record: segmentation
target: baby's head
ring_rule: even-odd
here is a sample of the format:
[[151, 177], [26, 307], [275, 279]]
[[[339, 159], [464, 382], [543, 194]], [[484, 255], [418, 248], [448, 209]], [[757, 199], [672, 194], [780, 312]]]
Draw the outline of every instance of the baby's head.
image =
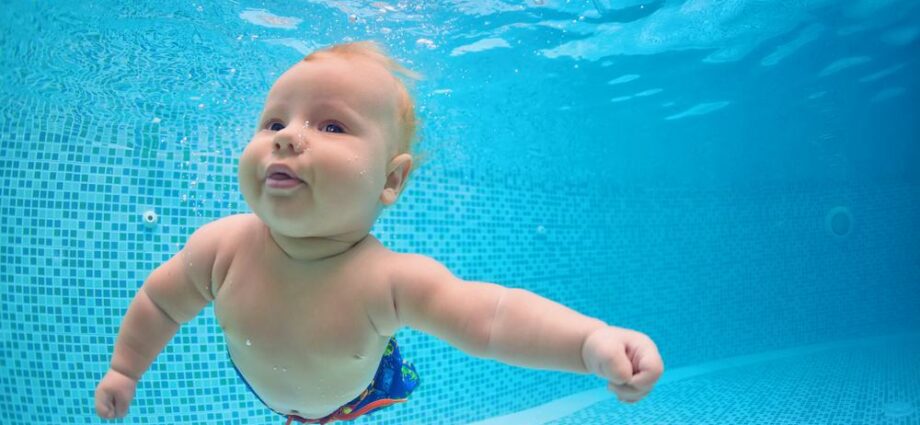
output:
[[[273, 230], [292, 237], [334, 236], [369, 230], [382, 209], [393, 204], [405, 187], [410, 173], [418, 167], [418, 161], [409, 154], [415, 139], [416, 123], [413, 101], [406, 87], [396, 74], [415, 79], [419, 77], [390, 58], [372, 41], [335, 45], [312, 53], [282, 74], [270, 89], [254, 135], [240, 158], [238, 176], [241, 191], [250, 208]], [[272, 166], [287, 166], [292, 178], [286, 179]]]

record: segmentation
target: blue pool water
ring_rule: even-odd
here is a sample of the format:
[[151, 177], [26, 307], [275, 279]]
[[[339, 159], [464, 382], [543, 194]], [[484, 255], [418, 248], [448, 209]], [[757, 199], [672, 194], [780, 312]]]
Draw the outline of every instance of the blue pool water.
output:
[[[917, 109], [920, 68], [920, 3], [910, 0], [795, 1], [607, 0], [300, 2], [194, 1], [179, 2], [12, 1], [0, 10], [0, 424], [103, 424], [93, 411], [93, 391], [106, 370], [126, 307], [151, 271], [179, 251], [195, 228], [221, 217], [250, 211], [238, 190], [236, 168], [269, 88], [279, 74], [314, 49], [341, 41], [373, 39], [426, 78], [413, 89], [422, 123], [419, 151], [430, 155], [396, 206], [384, 212], [371, 231], [391, 251], [420, 253], [440, 260], [460, 278], [523, 288], [616, 326], [640, 330], [657, 342], [666, 370], [654, 390], [638, 404], [621, 404], [598, 377], [524, 368], [470, 356], [434, 337], [406, 327], [396, 335], [404, 356], [415, 364], [422, 383], [407, 401], [355, 421], [364, 424], [920, 424], [920, 122]], [[128, 416], [117, 423], [158, 424], [283, 424], [248, 391], [227, 358], [224, 338], [211, 305], [181, 329], [142, 378]]]

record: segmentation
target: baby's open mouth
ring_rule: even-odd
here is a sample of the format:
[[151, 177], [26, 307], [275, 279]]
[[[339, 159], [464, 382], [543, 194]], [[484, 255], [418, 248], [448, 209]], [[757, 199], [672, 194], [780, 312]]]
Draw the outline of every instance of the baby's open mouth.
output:
[[268, 177], [270, 178], [268, 179], [281, 180], [292, 180], [290, 179], [299, 180], [287, 174], [283, 173], [274, 173]]
[[278, 188], [282, 189], [293, 188], [305, 183], [298, 175], [295, 171], [285, 164], [277, 163], [268, 167], [266, 173], [265, 186], [272, 188]]
[[265, 182], [268, 187], [284, 189], [289, 188], [293, 188], [305, 183], [298, 178], [289, 175], [284, 173], [273, 173], [269, 175]]

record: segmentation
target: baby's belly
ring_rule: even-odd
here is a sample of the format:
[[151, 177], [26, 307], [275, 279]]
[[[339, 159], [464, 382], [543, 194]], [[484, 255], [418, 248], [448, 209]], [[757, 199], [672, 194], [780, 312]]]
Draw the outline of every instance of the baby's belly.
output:
[[234, 363], [251, 387], [270, 409], [282, 414], [294, 414], [307, 418], [318, 418], [328, 415], [360, 395], [370, 383], [376, 373], [388, 339], [383, 339], [378, 352], [359, 355], [344, 353], [339, 358], [315, 355], [308, 352], [286, 352], [278, 347], [262, 349], [249, 345], [234, 343], [228, 340], [228, 349]]

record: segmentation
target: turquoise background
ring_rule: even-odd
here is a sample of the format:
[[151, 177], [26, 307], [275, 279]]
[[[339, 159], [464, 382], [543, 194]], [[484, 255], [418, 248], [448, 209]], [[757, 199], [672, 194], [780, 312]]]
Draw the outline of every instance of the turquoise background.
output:
[[[0, 420], [4, 424], [102, 424], [93, 412], [93, 392], [108, 366], [119, 325], [130, 301], [149, 273], [179, 250], [193, 231], [211, 220], [249, 210], [238, 191], [235, 169], [270, 86], [279, 74], [314, 49], [345, 40], [376, 39], [404, 64], [426, 76], [413, 90], [422, 124], [418, 150], [431, 155], [396, 205], [381, 216], [371, 232], [391, 250], [431, 255], [463, 278], [530, 290], [593, 317], [652, 336], [670, 370], [747, 355], [822, 343], [920, 332], [920, 186], [917, 107], [920, 18], [916, 1], [656, 1], [456, 1], [444, 2], [115, 2], [11, 1], [0, 7]], [[920, 338], [904, 342], [772, 363], [752, 371], [728, 372], [658, 388], [635, 407], [608, 400], [559, 423], [919, 423]], [[472, 357], [431, 336], [407, 328], [396, 334], [404, 356], [415, 364], [422, 382], [409, 401], [355, 421], [359, 424], [466, 423], [520, 411], [605, 384], [598, 377], [520, 368]], [[210, 306], [178, 333], [142, 379], [125, 424], [284, 423], [247, 391], [227, 360], [223, 336]], [[146, 210], [159, 215], [155, 226], [143, 222]]]

